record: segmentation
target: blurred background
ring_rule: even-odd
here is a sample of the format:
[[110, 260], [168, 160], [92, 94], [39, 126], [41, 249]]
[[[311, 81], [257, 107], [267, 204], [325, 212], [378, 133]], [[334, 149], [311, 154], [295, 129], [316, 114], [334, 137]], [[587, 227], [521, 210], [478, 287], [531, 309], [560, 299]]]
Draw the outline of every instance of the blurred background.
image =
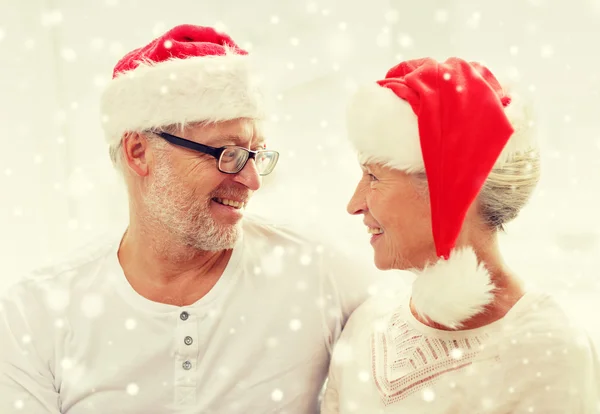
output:
[[600, 76], [600, 0], [506, 0], [502, 2], [466, 0], [392, 0], [350, 1], [332, 0], [298, 1], [262, 0], [163, 1], [153, 0], [0, 0], [0, 260], [0, 291], [26, 273], [111, 230], [125, 227], [127, 206], [124, 190], [110, 162], [100, 126], [99, 96], [119, 58], [177, 24], [188, 23], [220, 27], [254, 54], [269, 91], [271, 115], [269, 126], [270, 147], [281, 150], [280, 165], [251, 203], [250, 210], [280, 223], [290, 224], [334, 244], [368, 263], [373, 257], [361, 219], [347, 215], [344, 208], [360, 175], [356, 159], [345, 140], [344, 112], [346, 99], [357, 85], [383, 77], [387, 69], [403, 59], [430, 56], [441, 60], [453, 55], [484, 62], [501, 78], [535, 101], [539, 118], [538, 128], [543, 149], [543, 178], [532, 202], [515, 222], [509, 225], [502, 241], [507, 262], [531, 284], [553, 292], [581, 322], [588, 324], [596, 343], [600, 343], [600, 326], [593, 317], [598, 311], [600, 243]]

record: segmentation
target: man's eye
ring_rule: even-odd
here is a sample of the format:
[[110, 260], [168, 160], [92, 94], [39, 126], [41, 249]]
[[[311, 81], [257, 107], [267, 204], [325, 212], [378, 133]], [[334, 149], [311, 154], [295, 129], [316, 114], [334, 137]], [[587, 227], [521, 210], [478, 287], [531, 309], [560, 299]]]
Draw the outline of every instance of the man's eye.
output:
[[377, 177], [376, 177], [372, 174], [368, 173], [370, 174], [367, 174], [369, 178], [370, 181], [377, 181]]

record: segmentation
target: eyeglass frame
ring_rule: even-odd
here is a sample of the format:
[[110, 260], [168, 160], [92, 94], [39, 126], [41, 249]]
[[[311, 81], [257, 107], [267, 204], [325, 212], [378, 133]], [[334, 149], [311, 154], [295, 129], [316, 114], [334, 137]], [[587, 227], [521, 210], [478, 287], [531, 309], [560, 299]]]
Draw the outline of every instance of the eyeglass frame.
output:
[[[228, 145], [221, 147], [214, 147], [199, 143], [161, 131], [148, 131], [164, 139], [168, 142], [174, 145], [185, 148], [211, 156], [215, 158], [217, 162], [217, 169], [224, 174], [238, 174], [243, 170], [250, 159], [254, 159], [256, 163], [256, 156], [262, 152], [276, 153], [275, 164], [269, 173], [265, 174], [258, 173], [261, 176], [265, 176], [271, 174], [277, 164], [279, 157], [279, 152], [274, 150], [260, 150], [254, 151], [240, 146], [232, 145]], [[243, 150], [248, 153], [248, 157], [244, 163], [238, 171], [234, 172], [223, 171], [220, 167], [220, 159], [224, 151], [230, 148], [237, 148]]]

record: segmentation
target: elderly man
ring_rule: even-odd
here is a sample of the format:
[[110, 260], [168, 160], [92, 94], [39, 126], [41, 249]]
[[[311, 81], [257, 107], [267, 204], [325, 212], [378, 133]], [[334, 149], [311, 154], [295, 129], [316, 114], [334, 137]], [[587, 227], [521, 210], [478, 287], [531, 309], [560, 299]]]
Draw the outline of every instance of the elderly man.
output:
[[0, 301], [0, 412], [53, 413], [316, 413], [318, 396], [327, 372], [331, 347], [353, 309], [364, 300], [371, 277], [327, 250], [290, 232], [242, 217], [245, 205], [277, 163], [278, 153], [267, 148], [260, 129], [261, 105], [247, 62], [249, 56], [229, 37], [210, 28], [185, 25], [174, 28], [145, 47], [132, 51], [119, 62], [102, 99], [104, 127], [113, 159], [126, 181], [130, 204], [130, 222], [126, 231], [109, 244], [94, 246], [70, 262], [20, 281]]

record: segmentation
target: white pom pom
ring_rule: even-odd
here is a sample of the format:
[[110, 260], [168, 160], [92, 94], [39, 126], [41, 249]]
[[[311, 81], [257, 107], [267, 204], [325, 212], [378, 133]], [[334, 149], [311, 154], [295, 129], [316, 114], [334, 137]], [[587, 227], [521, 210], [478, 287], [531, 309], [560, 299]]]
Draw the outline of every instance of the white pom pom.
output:
[[483, 311], [486, 305], [492, 302], [494, 297], [493, 293], [494, 287], [487, 270], [483, 264], [479, 263], [473, 249], [469, 247], [452, 251], [449, 260], [441, 260], [419, 272], [413, 284], [412, 295], [412, 303], [419, 316], [452, 329], [459, 329], [464, 322]]

